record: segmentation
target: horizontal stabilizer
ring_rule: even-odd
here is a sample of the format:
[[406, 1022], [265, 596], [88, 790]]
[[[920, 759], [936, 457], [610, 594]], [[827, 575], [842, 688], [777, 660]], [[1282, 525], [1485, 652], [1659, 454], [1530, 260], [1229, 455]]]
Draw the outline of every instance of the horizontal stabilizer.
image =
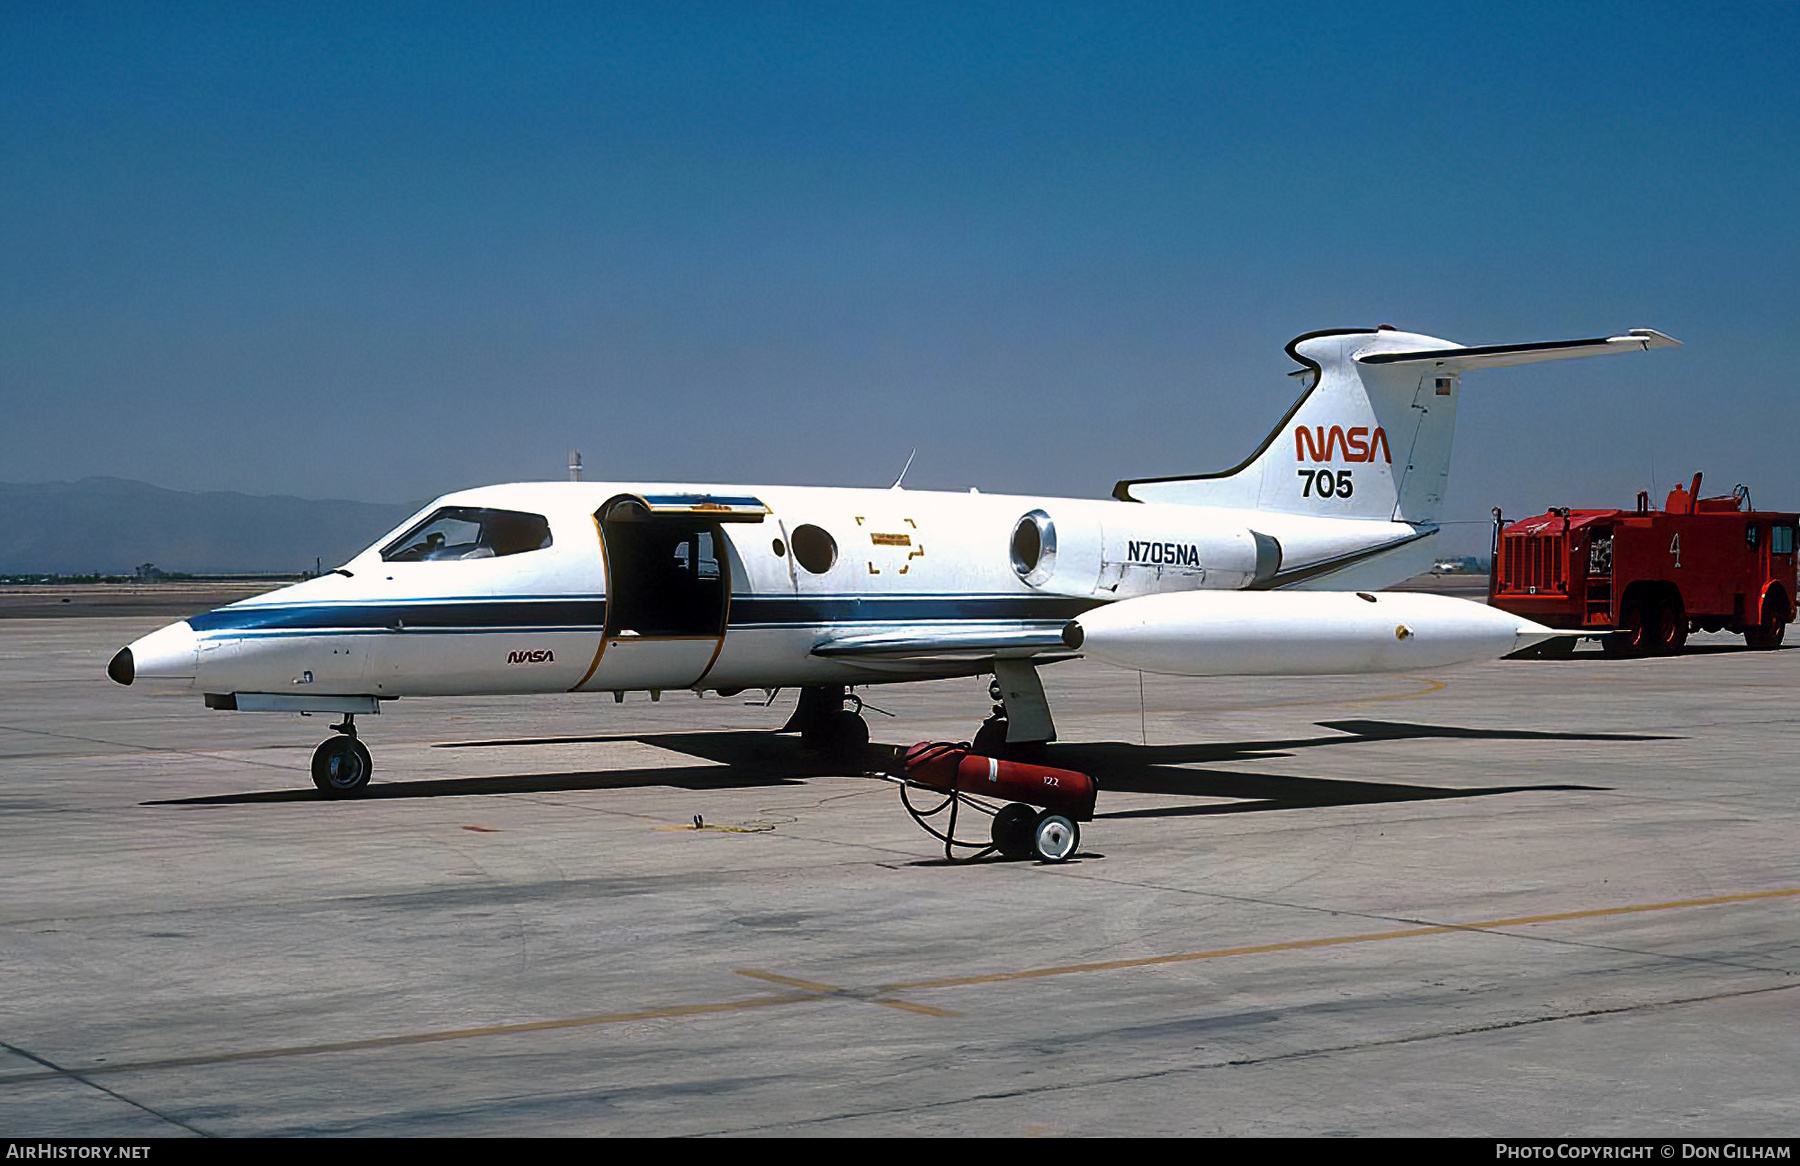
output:
[[[1447, 339], [1386, 327], [1323, 330], [1296, 337], [1285, 350], [1301, 367], [1303, 393], [1254, 453], [1237, 466], [1220, 472], [1122, 480], [1113, 489], [1120, 501], [1204, 506], [1331, 519], [1404, 524], [1421, 533], [1433, 528], [1443, 509], [1462, 374], [1467, 370], [1675, 347], [1680, 342], [1652, 329], [1634, 329], [1624, 334], [1518, 344], [1465, 346]], [[1319, 573], [1307, 586], [1331, 577], [1334, 586], [1401, 579], [1372, 563], [1353, 572]], [[1294, 585], [1291, 564], [1273, 586]], [[1407, 554], [1395, 554], [1387, 560], [1397, 570], [1408, 562]], [[1369, 542], [1385, 538], [1385, 532], [1373, 532]]]
[[1371, 352], [1356, 358], [1359, 363], [1373, 365], [1429, 363], [1440, 369], [1471, 369], [1505, 367], [1551, 360], [1599, 355], [1618, 352], [1632, 352], [1679, 346], [1680, 341], [1652, 329], [1632, 329], [1627, 334], [1605, 337], [1519, 344], [1439, 348], [1426, 350]]

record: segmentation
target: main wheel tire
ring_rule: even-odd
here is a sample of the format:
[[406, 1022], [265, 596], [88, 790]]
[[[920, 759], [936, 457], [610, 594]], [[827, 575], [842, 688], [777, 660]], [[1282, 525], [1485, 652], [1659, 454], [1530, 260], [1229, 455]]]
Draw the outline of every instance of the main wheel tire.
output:
[[315, 786], [330, 798], [359, 795], [368, 786], [372, 770], [372, 761], [369, 751], [358, 739], [344, 735], [339, 735], [325, 741], [316, 749], [311, 762], [311, 773]]
[[1034, 807], [1021, 803], [1013, 803], [1004, 807], [995, 815], [991, 827], [991, 841], [1001, 855], [1010, 859], [1030, 858], [1034, 852], [1034, 829], [1039, 813]]
[[833, 716], [829, 750], [834, 756], [846, 760], [860, 759], [867, 748], [870, 737], [868, 725], [861, 715], [849, 709], [843, 709]]
[[1042, 861], [1057, 863], [1067, 861], [1074, 853], [1079, 844], [1079, 829], [1073, 820], [1064, 815], [1045, 810], [1035, 818], [1032, 831], [1032, 843], [1034, 851]]
[[971, 752], [984, 756], [1002, 756], [1006, 753], [1007, 745], [1008, 721], [1003, 717], [989, 717], [978, 729], [971, 743]]
[[1744, 631], [1746, 642], [1749, 647], [1762, 650], [1771, 650], [1780, 646], [1784, 638], [1787, 622], [1787, 612], [1784, 605], [1772, 601], [1764, 604], [1763, 622], [1758, 626]]
[[1678, 655], [1684, 646], [1688, 631], [1688, 625], [1681, 601], [1677, 598], [1657, 605], [1653, 625], [1654, 635], [1651, 648], [1658, 655]]
[[801, 731], [802, 742], [806, 747], [835, 759], [854, 760], [861, 757], [869, 741], [869, 729], [860, 714], [850, 709], [838, 709], [820, 715], [808, 723]]

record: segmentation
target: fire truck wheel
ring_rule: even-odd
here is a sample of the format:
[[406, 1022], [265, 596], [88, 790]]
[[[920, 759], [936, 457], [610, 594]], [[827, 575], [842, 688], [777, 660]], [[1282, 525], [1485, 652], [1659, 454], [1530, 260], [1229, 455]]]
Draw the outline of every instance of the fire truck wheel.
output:
[[1620, 611], [1618, 630], [1604, 638], [1603, 647], [1607, 655], [1620, 657], [1643, 655], [1647, 647], [1655, 611], [1653, 606], [1647, 611], [1647, 605], [1634, 597], [1623, 604]]
[[1001, 856], [1012, 859], [1022, 859], [1031, 857], [1034, 847], [1033, 830], [1038, 814], [1035, 808], [1022, 803], [1012, 803], [1002, 808], [994, 817], [991, 828], [991, 841]]
[[1756, 649], [1769, 650], [1779, 647], [1784, 638], [1786, 623], [1786, 610], [1779, 604], [1771, 602], [1765, 605], [1763, 622], [1758, 627], [1745, 630], [1746, 645]]
[[1049, 811], [1036, 816], [1032, 832], [1033, 847], [1040, 859], [1047, 862], [1058, 863], [1066, 861], [1074, 852], [1079, 844], [1079, 830], [1075, 823], [1066, 816]]
[[1660, 655], [1675, 655], [1681, 652], [1687, 637], [1687, 621], [1679, 598], [1656, 605], [1655, 609], [1653, 650]]

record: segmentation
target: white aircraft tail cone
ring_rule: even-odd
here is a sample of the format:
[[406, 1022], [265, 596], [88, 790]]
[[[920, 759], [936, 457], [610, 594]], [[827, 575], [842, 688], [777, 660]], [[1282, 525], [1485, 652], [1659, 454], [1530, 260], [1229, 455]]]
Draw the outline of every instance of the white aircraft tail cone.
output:
[[1083, 614], [1065, 627], [1065, 642], [1092, 658], [1134, 670], [1185, 676], [1346, 674], [1412, 670], [1501, 657], [1563, 633], [1483, 604], [1427, 593], [1193, 591], [1129, 599]]

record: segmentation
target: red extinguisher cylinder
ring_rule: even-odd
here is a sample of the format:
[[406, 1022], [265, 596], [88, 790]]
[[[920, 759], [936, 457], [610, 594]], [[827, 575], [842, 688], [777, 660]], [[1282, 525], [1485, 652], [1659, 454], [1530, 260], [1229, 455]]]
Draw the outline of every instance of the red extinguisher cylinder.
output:
[[1092, 819], [1098, 790], [1092, 777], [1075, 771], [981, 756], [949, 743], [921, 742], [908, 750], [905, 761], [908, 775], [915, 781], [932, 788], [1040, 806], [1082, 822]]

